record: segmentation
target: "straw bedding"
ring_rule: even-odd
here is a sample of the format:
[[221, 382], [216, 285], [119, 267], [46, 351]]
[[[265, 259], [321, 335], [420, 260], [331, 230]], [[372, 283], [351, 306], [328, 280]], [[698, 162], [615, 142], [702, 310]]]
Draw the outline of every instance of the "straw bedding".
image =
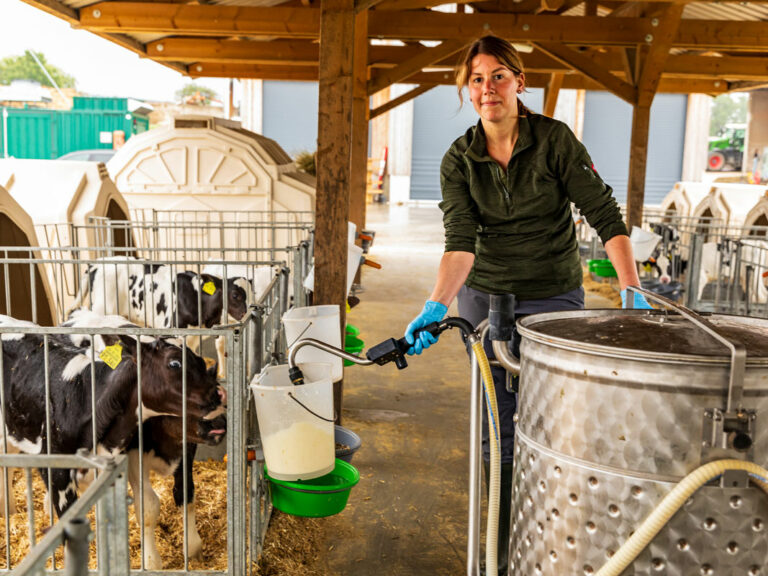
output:
[[[319, 574], [308, 567], [320, 554], [318, 520], [288, 516], [274, 510], [259, 562], [251, 565], [252, 576], [290, 576]], [[227, 501], [226, 464], [220, 461], [194, 462], [197, 524], [203, 544], [202, 558], [189, 560], [189, 570], [225, 570], [227, 565], [227, 551], [226, 544], [227, 526], [226, 507]], [[172, 501], [173, 478], [153, 476], [152, 483], [161, 501], [161, 512], [156, 533], [158, 546], [165, 569], [183, 569], [183, 516]], [[9, 518], [11, 568], [18, 566], [29, 551], [29, 545], [25, 478], [22, 471], [15, 470], [13, 491], [18, 511]], [[33, 476], [36, 541], [41, 539], [50, 523], [44, 505], [45, 489], [36, 470]], [[141, 561], [140, 534], [133, 507], [129, 505], [129, 546], [132, 569], [139, 569]], [[7, 567], [5, 518], [0, 518], [0, 570]], [[91, 542], [90, 568], [95, 569], [97, 564], [95, 542]], [[63, 549], [59, 548], [55, 555], [57, 567], [61, 569], [63, 561]], [[88, 515], [95, 530], [94, 511]]]

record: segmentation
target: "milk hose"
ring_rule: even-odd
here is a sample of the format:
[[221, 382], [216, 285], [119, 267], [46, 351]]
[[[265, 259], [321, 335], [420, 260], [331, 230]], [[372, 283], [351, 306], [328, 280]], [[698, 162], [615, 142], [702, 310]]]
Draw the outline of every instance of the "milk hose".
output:
[[487, 406], [490, 446], [490, 468], [486, 544], [486, 575], [494, 575], [498, 574], [498, 563], [497, 552], [500, 499], [501, 466], [500, 461], [500, 433], [498, 421], [498, 409], [494, 385], [490, 366], [481, 341], [477, 339], [472, 344], [472, 349], [478, 362], [482, 377], [485, 401]]
[[728, 470], [736, 470], [745, 471], [750, 475], [750, 479], [768, 495], [768, 470], [752, 462], [730, 459], [726, 459], [708, 463], [698, 468], [682, 479], [651, 513], [642, 524], [601, 569], [597, 572], [597, 576], [618, 576], [630, 565], [688, 499], [695, 492], [705, 484], [721, 475]]

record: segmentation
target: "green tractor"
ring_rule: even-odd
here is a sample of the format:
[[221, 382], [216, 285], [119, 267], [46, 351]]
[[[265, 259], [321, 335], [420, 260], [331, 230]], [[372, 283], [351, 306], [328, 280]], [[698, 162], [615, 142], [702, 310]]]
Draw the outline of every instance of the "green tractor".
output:
[[708, 167], [708, 171], [741, 170], [743, 159], [746, 128], [746, 124], [727, 124], [721, 136], [709, 137]]

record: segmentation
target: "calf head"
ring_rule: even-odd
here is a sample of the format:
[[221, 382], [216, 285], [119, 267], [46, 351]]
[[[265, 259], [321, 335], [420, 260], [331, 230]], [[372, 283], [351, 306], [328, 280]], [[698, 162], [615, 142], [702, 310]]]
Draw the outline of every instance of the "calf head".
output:
[[[224, 413], [223, 403], [226, 398], [217, 383], [215, 366], [210, 369], [206, 368], [204, 360], [189, 350], [161, 338], [138, 344], [131, 336], [119, 336], [121, 345], [131, 360], [139, 366], [141, 377], [141, 398], [144, 419], [157, 415], [182, 416], [186, 405], [186, 416], [198, 423], [214, 419]], [[186, 399], [183, 393], [183, 374], [186, 373]], [[138, 345], [141, 351], [139, 360]]]
[[246, 313], [249, 304], [250, 284], [246, 278], [229, 278], [227, 281], [228, 303], [227, 308], [228, 314], [237, 320], [241, 320]]

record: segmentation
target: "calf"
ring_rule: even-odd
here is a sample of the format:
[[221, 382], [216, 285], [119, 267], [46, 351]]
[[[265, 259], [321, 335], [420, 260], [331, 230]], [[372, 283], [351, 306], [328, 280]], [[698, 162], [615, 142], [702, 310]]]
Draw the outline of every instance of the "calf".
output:
[[[145, 566], [151, 570], [162, 570], [162, 560], [156, 543], [156, 529], [160, 511], [160, 501], [150, 482], [150, 475], [152, 471], [164, 476], [173, 475], [174, 481], [173, 495], [176, 506], [188, 505], [188, 549], [190, 557], [197, 557], [202, 551], [202, 543], [196, 525], [194, 484], [192, 470], [197, 444], [218, 445], [226, 432], [226, 419], [223, 414], [211, 420], [204, 421], [200, 428], [187, 425], [187, 458], [186, 467], [188, 482], [186, 495], [183, 488], [183, 456], [185, 448], [183, 441], [183, 420], [177, 417], [161, 416], [148, 419], [142, 424], [143, 458], [142, 476], [139, 475], [139, 438], [136, 434], [128, 448], [129, 462], [129, 480], [134, 496], [138, 500], [140, 483], [143, 479], [143, 506], [145, 533], [143, 547]], [[69, 320], [62, 325], [69, 327], [120, 327], [133, 326], [120, 316], [102, 316], [87, 310], [79, 310], [72, 313]], [[86, 335], [71, 335], [72, 343], [86, 349], [90, 347], [90, 337]], [[100, 335], [94, 339], [95, 352], [100, 354], [105, 344]], [[219, 388], [220, 396], [224, 402], [226, 398], [224, 390]], [[215, 376], [216, 366], [209, 369], [210, 376]]]
[[[94, 448], [93, 419], [95, 415], [96, 453], [115, 454], [128, 449], [137, 431], [139, 402], [137, 380], [139, 372], [142, 380], [142, 420], [160, 415], [181, 416], [183, 408], [200, 438], [211, 435], [211, 421], [222, 414], [222, 398], [218, 391], [215, 379], [208, 374], [202, 359], [186, 349], [187, 399], [182, 398], [182, 368], [185, 358], [183, 349], [163, 339], [137, 343], [131, 336], [116, 336], [115, 343], [119, 342], [118, 363], [113, 368], [98, 359], [93, 367], [95, 377], [92, 383], [91, 355], [56, 338], [48, 338], [48, 376], [50, 392], [50, 431], [46, 425], [44, 338], [40, 335], [13, 333], [5, 329], [1, 334], [3, 361], [2, 384], [7, 408], [0, 432], [15, 450], [38, 455], [50, 440], [52, 454], [73, 454], [82, 447], [90, 451]], [[75, 470], [52, 469], [51, 474], [53, 505], [57, 515], [61, 516], [77, 498], [77, 476]], [[0, 328], [24, 325], [8, 317], [0, 316]], [[41, 474], [47, 486], [49, 470], [41, 469]], [[95, 390], [95, 414], [92, 414], [92, 385]], [[139, 347], [141, 351], [141, 366], [136, 365]]]
[[[120, 315], [140, 325], [157, 328], [178, 327], [182, 328], [203, 326], [209, 328], [221, 322], [223, 306], [223, 291], [221, 278], [208, 274], [200, 274], [190, 271], [179, 272], [174, 276], [170, 265], [143, 263], [126, 258], [106, 259], [98, 264], [88, 264], [74, 308], [87, 308], [104, 315]], [[245, 315], [248, 306], [249, 284], [244, 278], [228, 278], [227, 283], [227, 313], [238, 321]], [[224, 344], [217, 346], [218, 362], [222, 378], [225, 373]]]

